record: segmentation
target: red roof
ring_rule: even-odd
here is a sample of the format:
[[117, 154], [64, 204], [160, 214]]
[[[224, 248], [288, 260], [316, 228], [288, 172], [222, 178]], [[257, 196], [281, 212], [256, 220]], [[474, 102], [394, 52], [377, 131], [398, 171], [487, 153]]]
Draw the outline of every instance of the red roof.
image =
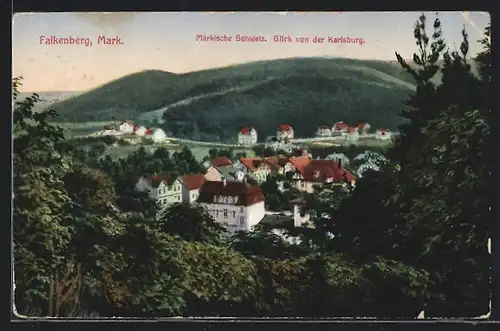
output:
[[285, 156], [281, 156], [283, 155], [280, 156], [268, 157], [264, 159], [264, 161], [276, 170], [278, 170], [282, 168], [288, 161], [288, 158]]
[[343, 122], [336, 122], [334, 126], [336, 130], [347, 130], [349, 127], [350, 126]]
[[245, 135], [249, 134], [250, 132], [250, 131], [248, 127], [243, 127], [240, 132]]
[[298, 169], [301, 174], [307, 181], [312, 182], [325, 182], [328, 180], [335, 182], [351, 182], [355, 180], [355, 176], [334, 160], [311, 160], [311, 162], [301, 169], [299, 167]]
[[204, 184], [205, 180], [205, 175], [203, 174], [192, 174], [188, 175], [181, 176], [181, 180], [184, 186], [189, 190], [193, 190], [198, 189]]
[[151, 135], [153, 132], [153, 130], [151, 129], [146, 129], [145, 134], [146, 135]]
[[262, 190], [256, 186], [250, 186], [248, 183], [232, 181], [207, 181], [201, 186], [198, 202], [207, 203], [218, 203], [216, 199], [220, 196], [227, 197], [237, 197], [237, 200], [233, 204], [245, 206], [249, 206], [264, 201], [264, 195]]
[[282, 132], [287, 132], [291, 130], [293, 128], [290, 125], [286, 124], [281, 124], [279, 127], [279, 131]]
[[239, 162], [246, 166], [249, 170], [254, 171], [256, 171], [263, 161], [263, 159], [261, 158], [256, 157], [252, 158], [241, 158]]
[[359, 128], [363, 128], [369, 124], [365, 122], [361, 122], [356, 126]]
[[211, 162], [212, 166], [217, 167], [221, 167], [228, 166], [233, 164], [231, 160], [227, 157], [225, 156], [220, 156], [212, 159]]
[[303, 169], [311, 162], [311, 158], [308, 157], [308, 156], [303, 156], [299, 157], [295, 157], [289, 158], [289, 162], [296, 168], [296, 170], [300, 172], [302, 168]]

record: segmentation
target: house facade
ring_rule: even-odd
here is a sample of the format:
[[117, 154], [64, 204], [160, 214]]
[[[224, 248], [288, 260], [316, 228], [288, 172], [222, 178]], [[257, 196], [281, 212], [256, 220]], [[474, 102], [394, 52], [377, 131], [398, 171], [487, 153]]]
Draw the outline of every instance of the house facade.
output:
[[136, 128], [136, 124], [131, 121], [122, 121], [118, 126], [118, 131], [120, 131], [124, 133], [129, 133], [131, 134], [135, 132]]
[[257, 143], [257, 132], [255, 128], [251, 127], [243, 127], [238, 134], [237, 140], [239, 145], [243, 145], [247, 146], [254, 145]]
[[242, 182], [224, 180], [217, 182], [207, 181], [202, 185], [198, 199], [198, 203], [204, 207], [211, 216], [213, 218], [232, 232], [237, 231], [249, 231], [265, 217], [264, 195], [261, 188]]
[[161, 129], [157, 128], [149, 135], [149, 136], [152, 141], [156, 143], [165, 141], [167, 137], [166, 133]]
[[182, 202], [182, 195], [181, 186], [182, 184], [179, 178], [174, 178], [168, 174], [163, 175], [140, 177], [137, 181], [135, 187], [136, 190], [142, 192], [148, 192], [149, 198], [156, 201], [158, 205], [162, 206], [166, 206], [174, 203], [178, 203]]
[[347, 131], [342, 133], [342, 136], [345, 142], [349, 144], [354, 144], [358, 142], [359, 140], [359, 131], [357, 127], [349, 127]]
[[277, 140], [293, 139], [294, 135], [294, 131], [291, 125], [285, 124], [281, 124], [278, 129], [276, 135]]
[[322, 126], [320, 126], [316, 132], [316, 135], [319, 137], [327, 137], [331, 136], [332, 132], [330, 128], [328, 126], [324, 125]]
[[221, 181], [222, 177], [222, 173], [215, 167], [213, 166], [209, 166], [205, 173], [205, 179], [208, 181]]
[[390, 131], [386, 129], [382, 128], [381, 128], [377, 130], [375, 134], [376, 138], [382, 140], [388, 140], [392, 138], [392, 135]]
[[180, 178], [182, 185], [181, 193], [182, 195], [182, 202], [193, 203], [197, 201], [199, 194], [199, 190], [206, 180], [204, 174], [191, 174], [189, 175], [185, 175]]
[[140, 136], [148, 136], [152, 134], [153, 132], [152, 130], [147, 128], [143, 126], [138, 126], [140, 127], [137, 127], [134, 133], [135, 135]]

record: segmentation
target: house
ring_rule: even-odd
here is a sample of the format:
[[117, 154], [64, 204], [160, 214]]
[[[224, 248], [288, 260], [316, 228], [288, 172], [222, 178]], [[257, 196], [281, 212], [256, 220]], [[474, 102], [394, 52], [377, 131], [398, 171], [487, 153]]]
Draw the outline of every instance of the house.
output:
[[209, 166], [204, 175], [206, 180], [209, 181], [221, 181], [222, 177], [222, 173], [218, 170], [218, 168], [213, 166]]
[[140, 136], [148, 136], [152, 134], [153, 132], [152, 130], [147, 128], [143, 126], [138, 126], [140, 127], [137, 127], [134, 133], [135, 135]]
[[221, 178], [224, 179], [232, 181], [243, 181], [249, 177], [241, 168], [234, 165], [228, 165], [230, 166], [218, 167], [217, 169], [221, 174]]
[[338, 121], [340, 122], [335, 123], [331, 131], [334, 132], [347, 132], [350, 126], [342, 121]]
[[150, 139], [154, 142], [156, 143], [163, 142], [166, 140], [167, 136], [165, 132], [161, 129], [157, 128], [154, 130], [150, 136], [149, 134]]
[[347, 131], [348, 132], [343, 132], [342, 135], [343, 138], [345, 143], [350, 144], [354, 144], [358, 142], [359, 138], [359, 132], [357, 127], [349, 127]]
[[294, 131], [291, 125], [285, 124], [281, 124], [278, 129], [276, 134], [276, 138], [279, 140], [293, 139], [294, 135]]
[[182, 198], [182, 202], [192, 203], [196, 202], [199, 195], [199, 190], [206, 180], [204, 174], [191, 174], [189, 175], [185, 175], [180, 178], [182, 185], [181, 190]]
[[377, 139], [386, 140], [388, 140], [392, 138], [391, 132], [389, 130], [382, 128], [381, 128], [376, 131], [375, 135]]
[[282, 149], [283, 145], [282, 141], [278, 140], [278, 138], [273, 136], [272, 137], [268, 137], [265, 144], [265, 148], [270, 148], [276, 151]]
[[226, 156], [219, 156], [212, 159], [211, 160], [211, 165], [218, 168], [219, 167], [231, 166], [233, 163], [231, 159]]
[[257, 131], [252, 127], [243, 127], [238, 134], [238, 144], [247, 146], [251, 145], [255, 145], [257, 142]]
[[326, 183], [335, 183], [341, 185], [350, 184], [355, 185], [355, 179], [354, 175], [344, 168], [340, 162], [333, 160], [321, 160], [312, 160], [308, 163], [302, 162], [296, 165], [296, 170], [292, 177], [294, 184], [298, 190], [310, 193], [314, 193], [314, 187]]
[[300, 169], [303, 168], [310, 163], [312, 159], [308, 156], [302, 156], [300, 157], [292, 157], [288, 159], [288, 160], [283, 167], [283, 172], [284, 174], [293, 173], [297, 172], [299, 168]]
[[368, 133], [368, 132], [371, 127], [368, 123], [364, 122], [359, 122], [357, 126], [359, 134], [363, 135]]
[[131, 121], [127, 121], [129, 120], [125, 121], [122, 121], [118, 126], [118, 131], [120, 131], [124, 133], [127, 133], [131, 134], [135, 132], [136, 128], [136, 124]]
[[319, 127], [316, 133], [317, 136], [322, 137], [326, 137], [331, 136], [332, 133], [330, 128], [328, 126], [324, 125]]
[[295, 199], [291, 201], [293, 212], [294, 227], [300, 227], [302, 226], [310, 220], [310, 216], [309, 213], [305, 212], [303, 208], [304, 208], [305, 201], [302, 199]]
[[150, 176], [140, 177], [137, 181], [135, 187], [136, 190], [142, 192], [148, 192], [150, 199], [155, 200], [159, 205], [163, 206], [168, 205], [174, 203], [178, 203], [182, 202], [181, 183], [180, 178], [175, 178], [169, 174], [165, 174], [157, 176]]
[[249, 231], [265, 217], [264, 195], [263, 192], [259, 187], [251, 186], [246, 182], [228, 181], [224, 179], [218, 182], [208, 181], [203, 184], [199, 192], [198, 203], [206, 208], [207, 212], [217, 221], [231, 231]]
[[252, 158], [241, 158], [240, 160], [241, 168], [244, 173], [250, 177], [254, 178], [257, 182], [261, 183], [266, 181], [267, 177], [271, 172], [271, 166], [268, 162], [263, 162], [264, 159], [259, 157], [254, 157]]

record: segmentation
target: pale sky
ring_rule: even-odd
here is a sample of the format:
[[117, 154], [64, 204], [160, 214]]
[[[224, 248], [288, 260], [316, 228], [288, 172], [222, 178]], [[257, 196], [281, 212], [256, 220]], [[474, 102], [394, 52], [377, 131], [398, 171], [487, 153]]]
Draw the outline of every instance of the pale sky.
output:
[[[395, 60], [394, 51], [400, 52], [404, 58], [410, 58], [416, 49], [412, 28], [420, 12], [396, 12], [290, 13], [286, 14], [241, 12], [222, 13], [173, 12], [166, 13], [44, 13], [16, 14], [13, 19], [13, 77], [24, 76], [24, 85], [21, 91], [81, 91], [93, 88], [131, 73], [151, 69], [182, 73], [252, 61], [293, 57], [327, 56], [366, 59]], [[470, 53], [475, 55], [481, 48], [476, 41], [482, 37], [482, 33], [490, 20], [489, 14], [481, 12], [439, 12], [444, 36], [450, 46], [461, 43], [461, 31], [464, 25], [469, 33]], [[365, 44], [328, 44], [272, 43], [272, 36], [280, 34], [293, 36], [348, 37], [364, 38]], [[244, 43], [230, 42], [224, 43], [196, 42], [197, 34], [224, 34], [233, 36], [240, 35], [263, 35], [269, 41], [265, 43]], [[73, 37], [90, 38], [93, 44], [91, 48], [81, 45], [52, 45], [40, 44], [40, 36]], [[97, 45], [98, 36], [120, 37], [123, 41], [123, 45]], [[431, 26], [437, 13], [428, 12], [427, 17]]]

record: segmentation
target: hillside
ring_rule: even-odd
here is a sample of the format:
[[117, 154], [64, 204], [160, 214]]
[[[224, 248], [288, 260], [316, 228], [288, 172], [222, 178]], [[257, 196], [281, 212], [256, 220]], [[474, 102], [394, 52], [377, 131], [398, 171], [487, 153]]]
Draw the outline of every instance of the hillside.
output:
[[403, 71], [397, 62], [372, 61], [334, 58], [293, 58], [287, 59], [254, 62], [178, 75], [161, 71], [146, 71], [126, 76], [81, 95], [56, 103], [52, 107], [60, 114], [59, 121], [80, 122], [110, 120], [113, 116], [117, 119], [133, 119], [144, 122], [164, 118], [163, 128], [175, 135], [201, 139], [232, 139], [241, 125], [252, 125], [257, 128], [261, 137], [272, 135], [279, 124], [285, 122], [292, 124], [299, 136], [313, 134], [319, 124], [331, 124], [339, 120], [350, 122], [367, 121], [376, 126], [395, 128], [403, 120], [397, 115], [413, 87], [412, 78]]

